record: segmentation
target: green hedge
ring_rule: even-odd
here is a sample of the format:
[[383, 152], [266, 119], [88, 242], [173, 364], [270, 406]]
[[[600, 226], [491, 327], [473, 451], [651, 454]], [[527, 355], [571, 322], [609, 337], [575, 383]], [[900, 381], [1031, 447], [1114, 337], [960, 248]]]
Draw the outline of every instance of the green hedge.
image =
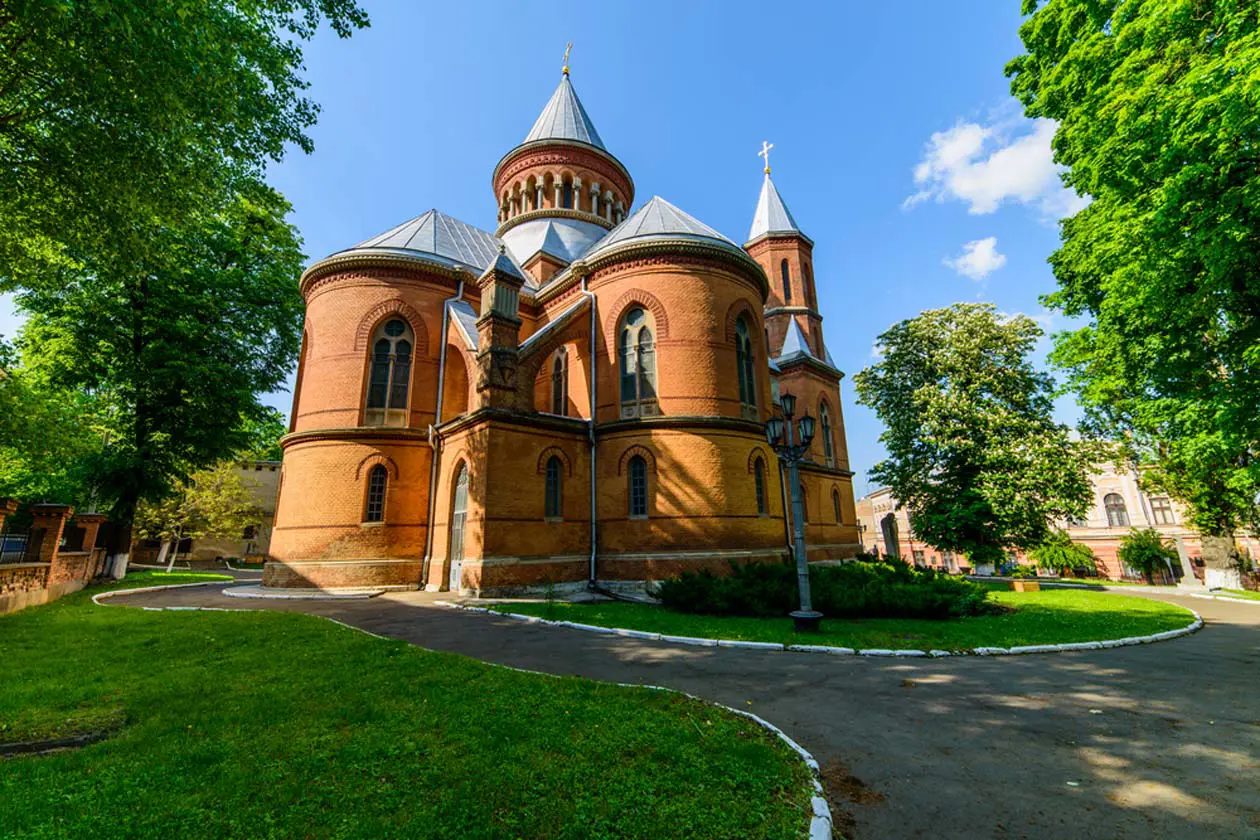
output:
[[[829, 617], [860, 617], [946, 619], [992, 612], [999, 609], [988, 600], [988, 589], [976, 583], [927, 570], [917, 570], [901, 562], [853, 562], [838, 566], [811, 567], [810, 576], [813, 606]], [[782, 616], [799, 607], [796, 572], [791, 564], [748, 563], [743, 565], [732, 563], [730, 576], [719, 577], [707, 570], [662, 581], [658, 594], [665, 606], [683, 613], [761, 617]]]

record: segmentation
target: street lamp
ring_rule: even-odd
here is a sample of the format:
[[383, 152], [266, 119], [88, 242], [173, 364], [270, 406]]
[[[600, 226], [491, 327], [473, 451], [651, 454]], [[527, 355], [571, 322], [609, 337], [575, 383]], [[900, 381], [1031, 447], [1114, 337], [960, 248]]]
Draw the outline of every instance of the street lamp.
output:
[[769, 443], [787, 469], [794, 532], [795, 558], [798, 580], [800, 608], [790, 613], [798, 632], [818, 632], [822, 614], [812, 608], [803, 519], [804, 513], [800, 489], [799, 464], [806, 456], [816, 428], [816, 419], [807, 414], [799, 419], [798, 431], [799, 444], [793, 441], [793, 418], [797, 397], [786, 392], [779, 397], [784, 417], [773, 417], [766, 423], [766, 436]]

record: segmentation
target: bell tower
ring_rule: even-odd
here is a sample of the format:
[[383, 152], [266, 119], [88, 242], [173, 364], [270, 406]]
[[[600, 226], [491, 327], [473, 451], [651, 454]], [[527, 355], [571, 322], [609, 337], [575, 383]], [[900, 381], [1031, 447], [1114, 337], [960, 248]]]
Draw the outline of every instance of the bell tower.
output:
[[764, 180], [745, 250], [761, 265], [769, 280], [770, 292], [765, 311], [765, 322], [768, 333], [771, 357], [780, 356], [794, 321], [813, 355], [823, 360], [826, 356], [813, 272], [812, 239], [805, 235], [795, 221], [772, 180], [768, 157], [773, 144], [764, 143], [760, 156], [765, 157]]

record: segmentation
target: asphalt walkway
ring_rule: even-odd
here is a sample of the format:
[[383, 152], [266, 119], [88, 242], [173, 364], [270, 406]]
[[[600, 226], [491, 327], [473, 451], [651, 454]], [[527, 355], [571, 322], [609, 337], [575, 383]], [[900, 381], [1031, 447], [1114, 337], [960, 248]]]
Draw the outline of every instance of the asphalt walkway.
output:
[[1260, 838], [1260, 606], [1158, 595], [1200, 612], [1208, 625], [1198, 633], [1163, 643], [1104, 650], [1022, 656], [899, 660], [682, 646], [539, 625], [436, 606], [433, 593], [392, 593], [361, 601], [275, 601], [228, 598], [210, 586], [138, 593], [113, 599], [112, 604], [135, 606], [206, 606], [307, 612], [423, 646], [520, 668], [610, 681], [664, 685], [757, 713], [783, 729], [819, 759], [839, 834], [852, 838]]

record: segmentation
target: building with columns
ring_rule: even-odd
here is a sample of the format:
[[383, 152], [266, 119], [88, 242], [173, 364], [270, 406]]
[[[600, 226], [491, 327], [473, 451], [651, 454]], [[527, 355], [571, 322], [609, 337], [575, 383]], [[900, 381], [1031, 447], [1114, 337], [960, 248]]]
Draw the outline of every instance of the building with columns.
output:
[[766, 170], [749, 233], [742, 246], [657, 195], [637, 205], [632, 175], [604, 143], [573, 88], [567, 69], [525, 139], [500, 158], [491, 176], [496, 227], [492, 233], [433, 210], [311, 265], [300, 279], [306, 322], [265, 583], [277, 587], [420, 587], [503, 594], [544, 586], [633, 585], [693, 569], [726, 570], [730, 561], [784, 559], [791, 543], [781, 471], [762, 429], [784, 391], [797, 395], [798, 412], [819, 418], [811, 461], [801, 469], [811, 561], [853, 556], [859, 543], [840, 398], [841, 374], [825, 347], [812, 263], [813, 241], [800, 229]]

